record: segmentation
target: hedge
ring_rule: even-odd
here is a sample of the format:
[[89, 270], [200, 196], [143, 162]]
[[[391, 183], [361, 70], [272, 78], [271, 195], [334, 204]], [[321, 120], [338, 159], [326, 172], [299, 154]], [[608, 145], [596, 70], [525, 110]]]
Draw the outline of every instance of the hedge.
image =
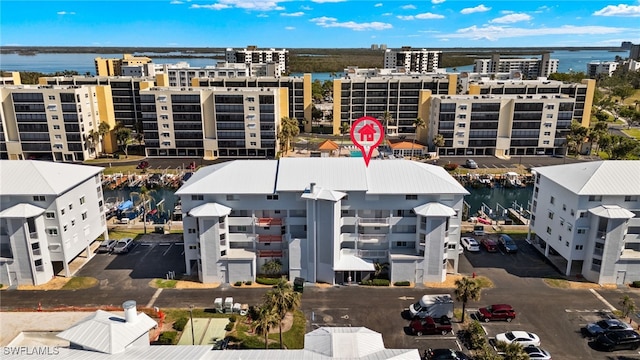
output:
[[188, 318], [184, 317], [181, 317], [174, 322], [173, 327], [175, 330], [179, 331], [183, 331], [188, 321]]
[[166, 331], [161, 333], [156, 342], [157, 344], [168, 345], [172, 345], [176, 343], [177, 333], [176, 331]]
[[410, 286], [410, 281], [396, 281], [398, 282], [394, 282], [394, 286]]
[[243, 282], [241, 281], [236, 281], [234, 284], [234, 286], [242, 286], [243, 284]]
[[271, 278], [259, 277], [255, 279], [258, 284], [269, 285], [276, 285], [280, 280], [280, 278]]
[[633, 281], [631, 285], [632, 287], [636, 288], [640, 288], [640, 281]]
[[457, 169], [459, 165], [454, 163], [451, 163], [444, 165], [444, 169], [448, 171], [453, 171]]
[[362, 281], [361, 285], [374, 286], [388, 286], [390, 285], [390, 281], [386, 279], [374, 279], [372, 280], [368, 280]]

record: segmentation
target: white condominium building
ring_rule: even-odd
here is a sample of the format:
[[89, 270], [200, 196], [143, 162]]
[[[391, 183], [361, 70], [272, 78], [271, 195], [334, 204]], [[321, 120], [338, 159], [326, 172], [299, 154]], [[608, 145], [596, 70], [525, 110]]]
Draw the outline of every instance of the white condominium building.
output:
[[277, 50], [273, 48], [267, 49], [259, 49], [255, 46], [248, 46], [247, 48], [240, 50], [235, 50], [231, 48], [227, 48], [225, 52], [225, 61], [229, 63], [261, 64], [267, 64], [272, 63], [276, 65], [276, 76], [284, 75], [288, 72], [289, 60], [289, 51], [285, 49]]
[[558, 71], [559, 59], [550, 59], [550, 54], [545, 52], [540, 59], [536, 58], [500, 58], [500, 54], [494, 54], [491, 59], [475, 59], [473, 72], [480, 73], [506, 73], [516, 70], [520, 71], [525, 75], [527, 79], [535, 79], [539, 77], [548, 77], [549, 75]]
[[534, 247], [542, 253], [565, 275], [575, 276], [579, 275], [590, 281], [601, 284], [626, 284], [640, 279], [640, 161], [600, 161], [541, 167], [532, 169], [537, 173], [531, 207], [530, 240]]
[[279, 160], [239, 160], [208, 166], [198, 171], [176, 192], [182, 202], [186, 266], [188, 274], [196, 274], [203, 283], [253, 280], [266, 262], [276, 259], [282, 263], [282, 272], [291, 278], [300, 277], [312, 282], [343, 283], [349, 280], [360, 281], [368, 278], [374, 273], [374, 263], [389, 263], [390, 281], [443, 282], [448, 268], [457, 271], [463, 196], [469, 193], [441, 167], [405, 160], [373, 160], [367, 168], [361, 158], [283, 158]]
[[435, 51], [424, 49], [413, 49], [410, 47], [403, 47], [398, 50], [386, 49], [384, 55], [384, 69], [396, 69], [401, 68], [408, 73], [434, 73], [438, 71], [439, 65], [442, 55], [442, 51]]
[[72, 276], [68, 264], [83, 252], [88, 259], [93, 255], [90, 246], [101, 234], [108, 238], [101, 182], [103, 168], [99, 167], [28, 160], [0, 160], [0, 252], [0, 282], [6, 286], [44, 284], [60, 271], [66, 276]]
[[594, 78], [603, 73], [605, 76], [611, 76], [618, 67], [620, 63], [613, 61], [606, 62], [591, 62], [587, 64], [587, 77]]

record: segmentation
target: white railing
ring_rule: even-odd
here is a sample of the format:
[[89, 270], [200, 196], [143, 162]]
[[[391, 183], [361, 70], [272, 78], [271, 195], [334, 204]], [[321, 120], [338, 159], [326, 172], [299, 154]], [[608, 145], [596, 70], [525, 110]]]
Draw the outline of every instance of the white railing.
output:
[[388, 255], [388, 251], [386, 250], [357, 250], [357, 255], [362, 258], [386, 258]]

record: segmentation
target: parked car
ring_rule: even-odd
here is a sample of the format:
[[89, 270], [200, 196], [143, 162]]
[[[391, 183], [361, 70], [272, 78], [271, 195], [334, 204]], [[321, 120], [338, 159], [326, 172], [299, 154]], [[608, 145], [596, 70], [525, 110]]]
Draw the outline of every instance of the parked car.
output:
[[438, 319], [438, 321], [434, 320], [432, 317], [428, 316], [423, 319], [416, 319], [412, 320], [409, 326], [413, 334], [420, 336], [424, 334], [440, 334], [445, 335], [452, 332], [452, 326], [450, 321], [448, 317], [444, 316]]
[[489, 306], [479, 309], [476, 315], [479, 321], [489, 322], [495, 320], [506, 320], [508, 323], [516, 317], [516, 313], [511, 305], [505, 304], [494, 304]]
[[506, 253], [517, 253], [518, 249], [518, 248], [514, 241], [510, 236], [505, 234], [501, 234], [498, 241], [500, 246], [503, 248]]
[[98, 253], [107, 253], [112, 251], [118, 241], [111, 239], [109, 240], [105, 240], [101, 242], [97, 250]]
[[477, 163], [473, 160], [471, 159], [467, 159], [465, 163], [465, 166], [470, 169], [477, 169], [478, 167]]
[[477, 242], [475, 238], [471, 237], [462, 237], [460, 241], [462, 246], [468, 251], [475, 252], [480, 251], [480, 247], [478, 242]]
[[124, 253], [128, 253], [133, 246], [134, 245], [133, 240], [132, 238], [123, 238], [125, 239], [120, 239], [114, 247], [113, 249], [113, 253], [117, 253], [119, 254]]
[[601, 348], [607, 351], [621, 350], [626, 349], [635, 350], [640, 347], [640, 334], [632, 330], [621, 330], [619, 331], [611, 331], [602, 333], [597, 336], [595, 342]]
[[543, 349], [538, 346], [526, 346], [528, 347], [524, 347], [524, 351], [528, 354], [530, 360], [552, 360], [551, 356], [549, 352]]
[[481, 238], [481, 243], [482, 247], [484, 247], [487, 252], [497, 252], [497, 245], [496, 241], [490, 238], [486, 237], [482, 239]]
[[483, 236], [485, 235], [484, 226], [483, 224], [476, 224], [478, 225], [474, 225], [473, 234], [477, 236]]
[[629, 324], [617, 319], [606, 319], [591, 323], [586, 325], [585, 329], [589, 336], [594, 337], [602, 333], [610, 331], [633, 330], [633, 327]]
[[532, 345], [535, 346], [540, 346], [540, 338], [535, 334], [530, 332], [524, 331], [511, 331], [503, 333], [495, 335], [495, 340], [505, 342], [509, 344], [514, 343], [518, 343], [525, 347]]
[[425, 351], [424, 358], [428, 360], [471, 360], [472, 358], [461, 352], [456, 350], [450, 349], [429, 349]]

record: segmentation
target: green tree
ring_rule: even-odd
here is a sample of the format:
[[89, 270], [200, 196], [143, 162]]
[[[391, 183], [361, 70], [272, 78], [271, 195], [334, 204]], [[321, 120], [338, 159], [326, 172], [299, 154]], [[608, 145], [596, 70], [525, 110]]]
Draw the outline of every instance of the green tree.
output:
[[619, 303], [620, 306], [622, 307], [621, 312], [623, 318], [628, 318], [630, 314], [634, 313], [637, 310], [636, 305], [633, 299], [628, 295], [623, 295]]
[[281, 119], [279, 135], [280, 145], [284, 154], [288, 153], [291, 142], [295, 137], [299, 135], [300, 131], [298, 120], [295, 118], [284, 117]]
[[378, 278], [387, 272], [389, 268], [389, 263], [385, 262], [386, 263], [374, 262], [374, 278]]
[[472, 349], [480, 349], [487, 345], [486, 333], [481, 324], [477, 320], [473, 320], [468, 326], [466, 330], [468, 337], [469, 347]]
[[462, 321], [464, 324], [466, 307], [468, 301], [479, 301], [481, 294], [481, 288], [475, 280], [467, 277], [463, 277], [463, 278], [456, 280], [455, 285], [456, 287], [455, 292], [455, 296], [458, 301], [462, 302], [462, 314], [461, 323]]
[[105, 149], [104, 140], [105, 135], [109, 133], [111, 131], [111, 127], [107, 122], [101, 121], [98, 127], [98, 133], [100, 137], [100, 141], [102, 142], [102, 151], [104, 154]]
[[433, 143], [435, 147], [436, 152], [438, 152], [438, 149], [443, 146], [445, 145], [445, 140], [443, 136], [444, 135], [438, 134], [436, 135], [435, 135], [433, 139]]
[[[344, 147], [345, 135], [350, 132], [350, 127], [349, 123], [345, 122], [342, 122], [340, 128], [341, 137], [342, 143], [341, 147]], [[338, 154], [339, 157], [340, 155], [341, 149], [339, 149]]]
[[615, 96], [620, 97], [622, 103], [627, 98], [633, 95], [635, 91], [635, 90], [632, 85], [626, 84], [621, 84], [612, 88], [611, 93]]
[[417, 117], [413, 122], [412, 124], [414, 128], [414, 136], [412, 146], [412, 157], [414, 154], [414, 149], [418, 131], [419, 129], [423, 129], [427, 126], [425, 122], [421, 117]]
[[391, 115], [388, 111], [384, 111], [382, 118], [382, 123], [384, 131], [382, 142], [384, 145], [384, 141], [389, 132], [388, 127], [392, 125], [390, 124], [394, 121]]
[[274, 259], [264, 263], [261, 267], [261, 269], [264, 273], [273, 275], [278, 274], [281, 272], [282, 268], [282, 262], [278, 259]]
[[580, 150], [581, 145], [584, 143], [587, 138], [589, 129], [583, 126], [578, 122], [574, 120], [571, 124], [569, 133], [566, 136], [567, 146], [570, 152], [577, 154]]
[[279, 334], [280, 348], [283, 349], [282, 332], [282, 323], [287, 313], [297, 310], [301, 304], [301, 293], [295, 292], [291, 286], [284, 277], [274, 286], [274, 288], [266, 293], [264, 299], [268, 307], [272, 308], [279, 318]]
[[516, 342], [508, 343], [502, 341], [498, 341], [496, 346], [503, 355], [504, 360], [529, 360], [528, 353], [525, 352], [522, 344]]
[[252, 325], [253, 328], [256, 333], [264, 336], [265, 349], [268, 349], [268, 335], [271, 329], [275, 328], [280, 322], [280, 318], [273, 308], [265, 304], [261, 305], [257, 312], [257, 318], [253, 320]]
[[121, 127], [116, 130], [115, 137], [116, 135], [116, 140], [121, 147], [122, 145], [122, 149], [125, 154], [125, 157], [128, 157], [128, 148], [132, 133], [130, 129], [125, 127]]
[[95, 152], [96, 146], [99, 140], [99, 134], [95, 131], [92, 128], [86, 136], [87, 145], [87, 147], [93, 151], [90, 152]]

